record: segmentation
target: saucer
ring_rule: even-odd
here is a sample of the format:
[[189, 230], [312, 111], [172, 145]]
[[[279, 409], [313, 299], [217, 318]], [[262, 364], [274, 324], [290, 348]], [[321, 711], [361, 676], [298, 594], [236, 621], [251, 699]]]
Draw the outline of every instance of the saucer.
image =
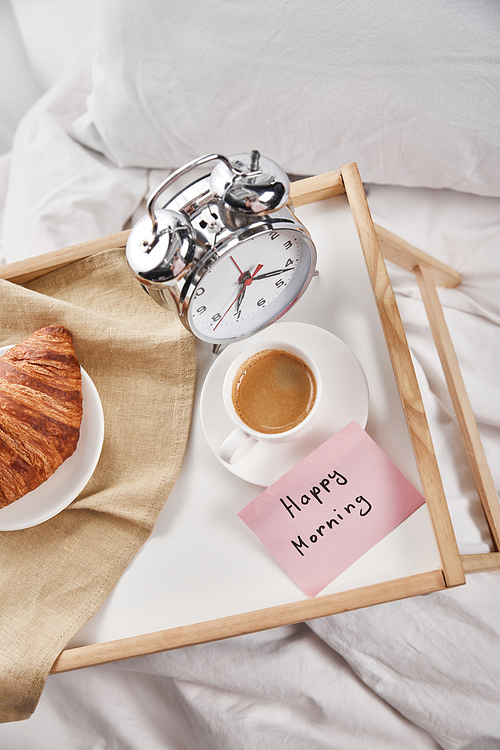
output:
[[[91, 477], [100, 457], [104, 435], [104, 415], [99, 395], [95, 386], [87, 372], [81, 367], [82, 381], [83, 411], [78, 444], [73, 454], [41, 485], [11, 504], [0, 509], [0, 531], [12, 531], [28, 528], [39, 524], [53, 517], [69, 505], [83, 489]], [[4, 354], [11, 346], [0, 347], [0, 355]]]
[[225, 374], [232, 360], [249, 345], [248, 340], [232, 344], [220, 354], [208, 373], [201, 393], [200, 410], [203, 433], [212, 451], [225, 468], [245, 481], [264, 487], [271, 485], [330, 437], [351, 422], [356, 421], [363, 429], [366, 425], [369, 408], [369, 393], [367, 381], [360, 363], [345, 343], [329, 331], [310, 324], [295, 322], [279, 322], [252, 337], [252, 343], [272, 339], [279, 342], [295, 344], [305, 350], [316, 362], [322, 376], [323, 386], [319, 408], [309, 431], [301, 438], [291, 442], [279, 444], [259, 443], [235, 464], [228, 464], [218, 456], [219, 448], [234, 426], [224, 407], [222, 396], [222, 386]]

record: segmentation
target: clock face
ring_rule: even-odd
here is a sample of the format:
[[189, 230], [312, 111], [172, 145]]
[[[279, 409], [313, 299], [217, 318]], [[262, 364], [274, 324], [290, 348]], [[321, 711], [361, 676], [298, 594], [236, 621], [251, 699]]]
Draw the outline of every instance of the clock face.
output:
[[278, 229], [267, 231], [237, 243], [226, 251], [213, 263], [195, 288], [189, 304], [188, 319], [191, 330], [201, 339], [212, 342], [234, 339], [250, 335], [282, 316], [298, 298], [307, 286], [314, 271], [315, 251], [311, 241], [304, 233], [295, 229]]

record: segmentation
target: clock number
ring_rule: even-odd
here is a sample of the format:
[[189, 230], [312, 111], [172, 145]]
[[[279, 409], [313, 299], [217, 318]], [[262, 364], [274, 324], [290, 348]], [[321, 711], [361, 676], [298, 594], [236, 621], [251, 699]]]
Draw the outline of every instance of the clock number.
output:
[[206, 311], [206, 307], [204, 306], [200, 306], [196, 311], [197, 313], [201, 315], [202, 314]]
[[280, 236], [279, 232], [273, 231], [275, 232], [270, 233], [270, 235], [269, 235], [271, 240], [275, 240], [276, 239]]
[[212, 316], [212, 320], [214, 323], [221, 319], [221, 317], [222, 317], [220, 313], [216, 313], [216, 314]]
[[275, 283], [275, 285], [278, 289], [285, 285], [285, 281], [284, 283], [283, 279], [278, 279]]
[[287, 240], [283, 245], [285, 249], [290, 249], [292, 246], [292, 242], [289, 240]]
[[263, 306], [266, 304], [266, 300], [263, 298], [261, 298], [257, 303], [257, 305], [262, 307]]
[[195, 292], [195, 297], [202, 296], [200, 295], [204, 294], [205, 290], [203, 287], [198, 287]]
[[290, 267], [288, 266], [293, 265], [294, 262], [293, 259], [289, 258], [288, 259], [285, 264], [285, 268]]

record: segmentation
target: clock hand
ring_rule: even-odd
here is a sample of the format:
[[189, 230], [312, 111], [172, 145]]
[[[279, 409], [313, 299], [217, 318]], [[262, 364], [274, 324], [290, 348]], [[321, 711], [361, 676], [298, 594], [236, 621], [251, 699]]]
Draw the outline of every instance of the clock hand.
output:
[[259, 264], [253, 273], [250, 277], [247, 276], [248, 272], [246, 274], [242, 274], [242, 277], [247, 277], [242, 279], [243, 287], [242, 291], [238, 297], [236, 307], [236, 311], [239, 311], [247, 288], [252, 282], [256, 278], [255, 275], [263, 266]]
[[244, 285], [239, 296], [238, 297], [236, 305], [236, 313], [240, 310], [243, 299], [247, 288], [246, 285]]
[[230, 257], [237, 269], [240, 274], [240, 277], [244, 275], [244, 271], [243, 273], [241, 269], [240, 269], [238, 265], [232, 256], [230, 256]]
[[225, 312], [215, 325], [213, 330], [215, 330], [229, 312], [233, 306], [238, 300], [241, 294], [246, 290], [245, 283], [243, 282], [238, 292], [237, 296], [232, 302]]
[[291, 270], [295, 270], [295, 266], [290, 266], [290, 267], [282, 269], [280, 269], [255, 276], [254, 280], [258, 280], [274, 276]]
[[237, 303], [241, 295], [246, 291], [246, 287], [250, 286], [253, 281], [255, 276], [258, 272], [264, 266], [260, 263], [256, 268], [251, 276], [244, 278], [241, 282], [241, 287], [238, 292], [238, 294], [214, 327], [214, 331], [222, 321], [229, 312], [235, 303]]
[[251, 284], [254, 279], [254, 278], [260, 269], [264, 267], [263, 266], [262, 264], [259, 264], [254, 271], [250, 278], [245, 280], [245, 285], [248, 286]]
[[236, 308], [236, 312], [240, 311], [241, 304], [245, 295], [246, 288], [245, 281], [250, 276], [249, 272], [243, 272], [233, 257], [234, 256], [230, 256], [230, 258], [236, 267], [240, 275], [238, 281], [239, 284], [243, 284], [243, 288], [237, 298]]

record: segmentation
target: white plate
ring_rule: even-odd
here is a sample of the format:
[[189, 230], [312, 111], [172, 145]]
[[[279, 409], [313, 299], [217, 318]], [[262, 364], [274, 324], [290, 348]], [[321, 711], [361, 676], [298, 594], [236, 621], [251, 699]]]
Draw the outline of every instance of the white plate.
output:
[[224, 407], [222, 399], [222, 381], [231, 362], [248, 344], [248, 340], [232, 344], [220, 354], [208, 373], [201, 394], [201, 424], [206, 439], [212, 451], [227, 469], [248, 482], [265, 487], [272, 484], [330, 437], [351, 422], [356, 421], [363, 429], [366, 425], [369, 409], [369, 393], [367, 381], [360, 363], [345, 343], [329, 331], [306, 323], [290, 322], [279, 322], [252, 337], [252, 342], [271, 339], [295, 344], [305, 350], [316, 362], [322, 375], [323, 389], [320, 405], [314, 423], [308, 433], [301, 439], [289, 443], [274, 445], [261, 443], [254, 447], [239, 461], [231, 465], [219, 459], [218, 452], [221, 444], [234, 426]]
[[[82, 380], [83, 412], [79, 440], [75, 451], [55, 472], [51, 477], [38, 487], [10, 505], [0, 509], [0, 531], [10, 531], [32, 527], [53, 517], [69, 505], [83, 489], [91, 477], [99, 459], [102, 447], [104, 434], [104, 418], [101, 402], [97, 391], [89, 375], [81, 367]], [[13, 346], [0, 347], [0, 356]]]

